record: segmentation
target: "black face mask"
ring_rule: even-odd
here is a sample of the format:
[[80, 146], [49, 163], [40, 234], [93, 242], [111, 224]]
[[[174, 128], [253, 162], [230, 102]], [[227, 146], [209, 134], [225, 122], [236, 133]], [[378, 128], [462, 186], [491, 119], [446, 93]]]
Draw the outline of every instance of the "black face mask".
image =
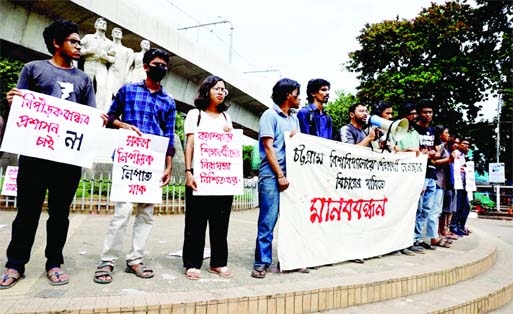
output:
[[148, 77], [157, 82], [159, 82], [164, 78], [167, 73], [167, 69], [163, 67], [159, 66], [157, 66], [147, 65], [149, 66], [149, 70], [147, 72]]

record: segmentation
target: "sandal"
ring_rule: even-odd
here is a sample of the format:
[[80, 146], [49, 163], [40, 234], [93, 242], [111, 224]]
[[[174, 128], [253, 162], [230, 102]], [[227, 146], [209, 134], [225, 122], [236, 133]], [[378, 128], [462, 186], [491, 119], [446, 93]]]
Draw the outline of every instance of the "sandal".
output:
[[208, 271], [208, 272], [216, 274], [224, 278], [229, 278], [233, 277], [233, 274], [230, 269], [226, 266], [222, 267], [216, 267], [212, 268], [212, 266]]
[[[148, 266], [142, 263], [138, 264], [130, 265], [127, 264], [125, 270], [126, 274], [127, 273], [135, 274], [137, 277], [147, 279], [151, 278], [155, 275], [154, 274], [153, 270]], [[134, 266], [138, 268], [134, 269]]]
[[192, 280], [199, 280], [201, 277], [201, 270], [194, 268], [189, 268], [185, 270], [186, 277], [187, 279]]
[[448, 248], [452, 247], [451, 246], [449, 242], [449, 241], [444, 238], [441, 238], [437, 239], [432, 239], [431, 241], [431, 245], [441, 247]]
[[251, 276], [254, 278], [261, 279], [265, 278], [266, 274], [266, 267], [264, 266], [255, 266], [251, 273]]
[[104, 284], [108, 284], [112, 282], [113, 280], [112, 274], [113, 268], [113, 266], [108, 265], [104, 265], [104, 266], [101, 265], [97, 267], [97, 269], [94, 274], [94, 279], [93, 279], [95, 283]]
[[0, 290], [3, 289], [8, 289], [13, 287], [17, 282], [25, 277], [24, 275], [20, 275], [20, 273], [16, 271], [14, 274], [14, 272], [10, 273], [7, 271], [10, 269], [7, 269], [1, 279], [1, 283], [5, 283], [7, 280], [12, 279], [12, 280], [9, 284], [5, 285], [0, 285]]
[[47, 272], [47, 277], [50, 285], [54, 286], [58, 286], [68, 284], [70, 279], [69, 280], [69, 275], [63, 272], [62, 271], [59, 267], [54, 267]]

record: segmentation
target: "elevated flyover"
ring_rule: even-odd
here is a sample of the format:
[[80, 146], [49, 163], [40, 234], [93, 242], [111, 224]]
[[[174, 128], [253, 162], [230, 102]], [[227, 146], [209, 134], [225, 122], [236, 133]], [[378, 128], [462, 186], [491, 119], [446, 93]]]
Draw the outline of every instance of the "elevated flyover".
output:
[[95, 32], [94, 25], [96, 19], [101, 16], [107, 20], [107, 33], [108, 38], [113, 27], [120, 27], [123, 31], [123, 44], [135, 51], [140, 51], [140, 40], [145, 39], [150, 41], [152, 47], [161, 47], [171, 54], [169, 73], [163, 83], [166, 90], [172, 94], [177, 102], [178, 110], [185, 113], [193, 106], [193, 101], [198, 86], [205, 77], [211, 74], [220, 76], [227, 82], [231, 106], [229, 112], [236, 128], [242, 128], [247, 136], [256, 139], [258, 132], [258, 121], [261, 113], [271, 105], [270, 90], [263, 90], [254, 82], [244, 75], [241, 70], [229, 64], [212, 52], [193, 43], [176, 30], [175, 25], [162, 19], [152, 18], [153, 14], [151, 10], [170, 10], [175, 9], [163, 0], [142, 1], [128, 0], [119, 1], [89, 0], [34, 1], [26, 0], [20, 1], [0, 0], [0, 55], [15, 58], [24, 62], [48, 57], [48, 53], [42, 37], [42, 30], [55, 19], [61, 18], [70, 20], [78, 24], [81, 36]]

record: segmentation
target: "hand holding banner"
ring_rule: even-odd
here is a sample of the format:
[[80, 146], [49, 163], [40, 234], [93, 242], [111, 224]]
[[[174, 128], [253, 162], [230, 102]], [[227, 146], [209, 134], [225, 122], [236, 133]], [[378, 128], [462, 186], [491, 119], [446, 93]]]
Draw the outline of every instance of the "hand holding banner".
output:
[[47, 95], [34, 92], [27, 90], [23, 90], [23, 97], [15, 96], [11, 105], [10, 112], [3, 141], [0, 149], [7, 152], [40, 158], [84, 167], [91, 168], [95, 155], [95, 144], [98, 140], [97, 136], [102, 127], [103, 123], [100, 113], [97, 109]]

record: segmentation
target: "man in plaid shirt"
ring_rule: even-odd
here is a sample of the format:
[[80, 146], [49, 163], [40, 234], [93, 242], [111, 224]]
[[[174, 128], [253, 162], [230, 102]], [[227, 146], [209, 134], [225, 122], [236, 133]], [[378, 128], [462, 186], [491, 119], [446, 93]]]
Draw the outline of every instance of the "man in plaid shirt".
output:
[[[153, 48], [144, 53], [143, 64], [147, 76], [145, 80], [124, 85], [117, 93], [107, 114], [109, 118], [107, 127], [134, 130], [139, 136], [143, 133], [169, 137], [169, 142], [165, 162], [165, 168], [161, 180], [163, 185], [167, 185], [170, 179], [172, 166], [172, 158], [175, 154], [174, 143], [174, 129], [176, 113], [176, 105], [174, 99], [164, 91], [160, 83], [168, 71], [169, 56], [164, 50]], [[112, 273], [115, 264], [115, 260], [123, 247], [123, 239], [133, 208], [133, 204], [129, 202], [116, 202], [115, 211], [108, 228], [101, 257], [101, 261], [95, 272], [94, 281], [103, 284], [112, 282]], [[147, 265], [143, 264], [143, 256], [147, 240], [149, 237], [153, 222], [153, 204], [136, 203], [137, 208], [131, 249], [126, 256], [126, 267], [125, 272], [132, 273], [141, 278], [150, 278], [154, 276], [153, 270]]]

